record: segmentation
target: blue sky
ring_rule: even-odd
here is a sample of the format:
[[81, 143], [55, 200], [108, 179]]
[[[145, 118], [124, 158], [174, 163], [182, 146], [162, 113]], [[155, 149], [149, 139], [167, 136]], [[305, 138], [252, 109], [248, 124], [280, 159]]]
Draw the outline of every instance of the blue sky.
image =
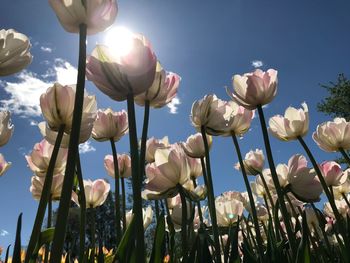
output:
[[[319, 123], [331, 119], [316, 110], [316, 104], [328, 94], [318, 84], [335, 81], [339, 72], [349, 75], [350, 57], [348, 26], [350, 22], [349, 12], [350, 1], [290, 1], [226, 0], [215, 1], [203, 0], [179, 1], [163, 0], [120, 0], [116, 25], [125, 26], [148, 37], [165, 69], [178, 73], [182, 78], [178, 94], [179, 104], [174, 115], [168, 107], [158, 110], [151, 110], [149, 136], [161, 137], [168, 135], [171, 142], [183, 140], [195, 132], [188, 119], [193, 101], [209, 93], [216, 93], [221, 99], [229, 99], [225, 92], [225, 86], [231, 86], [231, 76], [251, 71], [258, 65], [263, 69], [274, 68], [278, 70], [279, 84], [277, 97], [265, 110], [267, 119], [276, 114], [283, 114], [286, 107], [291, 106], [299, 107], [303, 100], [307, 102], [310, 112], [310, 131], [306, 139], [318, 161], [332, 159], [335, 155], [323, 153], [312, 141], [311, 134]], [[41, 138], [39, 131], [35, 124], [43, 120], [38, 109], [39, 95], [56, 80], [69, 84], [75, 81], [75, 69], [77, 65], [78, 35], [64, 32], [46, 0], [3, 0], [0, 12], [0, 27], [6, 29], [13, 28], [31, 37], [33, 62], [23, 73], [0, 79], [0, 108], [12, 110], [15, 131], [11, 141], [0, 150], [7, 160], [12, 162], [12, 167], [0, 180], [0, 247], [14, 242], [15, 224], [19, 213], [23, 211], [23, 228], [22, 235], [23, 245], [28, 242], [37, 206], [29, 191], [31, 174], [24, 157]], [[211, 154], [215, 190], [216, 194], [229, 190], [243, 190], [243, 180], [240, 174], [232, 168], [237, 159], [230, 138], [214, 138]], [[103, 167], [103, 157], [111, 151], [108, 143], [98, 143], [90, 140], [82, 157], [84, 177], [92, 179], [108, 177]], [[304, 153], [296, 142], [283, 143], [271, 137], [276, 162], [286, 162], [293, 153]], [[254, 119], [251, 130], [240, 142], [244, 155], [249, 149], [261, 148], [263, 144], [258, 119]], [[96, 89], [92, 83], [87, 82], [86, 90], [96, 95], [99, 108], [111, 107], [115, 110], [126, 109], [125, 103], [112, 101]], [[103, 42], [104, 32], [88, 38], [88, 54], [96, 44]], [[128, 138], [124, 137], [117, 145], [118, 152], [128, 152]], [[142, 108], [137, 107], [138, 129], [140, 135], [142, 121]]]

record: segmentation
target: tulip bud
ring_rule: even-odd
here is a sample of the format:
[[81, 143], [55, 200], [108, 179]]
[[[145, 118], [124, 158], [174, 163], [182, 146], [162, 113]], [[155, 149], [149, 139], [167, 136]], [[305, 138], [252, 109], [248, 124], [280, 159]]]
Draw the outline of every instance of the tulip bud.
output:
[[148, 163], [150, 163], [154, 162], [155, 158], [154, 160], [155, 151], [159, 148], [164, 148], [169, 146], [169, 141], [167, 136], [166, 136], [161, 139], [156, 139], [153, 137], [147, 140], [146, 145], [146, 153], [145, 158]]
[[[44, 184], [46, 177], [33, 176], [31, 180], [31, 184], [30, 191], [32, 194], [34, 199], [36, 200], [40, 200], [43, 189]], [[60, 199], [64, 176], [63, 174], [59, 174], [54, 176], [53, 177], [53, 182], [52, 180], [51, 190], [50, 194], [53, 201], [57, 201]]]
[[327, 185], [328, 186], [338, 186], [344, 183], [347, 178], [346, 177], [342, 170], [341, 166], [337, 163], [333, 161], [326, 161], [322, 163], [321, 163], [319, 167]]
[[[101, 206], [105, 201], [107, 197], [110, 190], [110, 184], [105, 181], [106, 180], [99, 179], [94, 181], [88, 180], [83, 180], [85, 193], [86, 201], [86, 207], [89, 208], [94, 208], [98, 206]], [[72, 198], [74, 202], [78, 205], [79, 205], [78, 197], [76, 193], [74, 191], [72, 194]]]
[[202, 175], [202, 167], [200, 159], [196, 158], [194, 158], [188, 157], [187, 159], [190, 171], [190, 177], [191, 179], [195, 179]]
[[[122, 154], [120, 155], [118, 154], [117, 156], [118, 162], [119, 176], [122, 178], [129, 178], [131, 175], [131, 160], [130, 156], [126, 154]], [[114, 177], [115, 177], [114, 166], [113, 156], [111, 155], [106, 155], [104, 159], [104, 163], [105, 169], [106, 169], [109, 176]]]
[[237, 200], [232, 198], [231, 200], [216, 199], [215, 201], [215, 205], [217, 218], [217, 225], [227, 227], [234, 223], [238, 220], [238, 217], [241, 217], [243, 213], [243, 203]]
[[[187, 138], [186, 143], [181, 144], [185, 152], [189, 157], [196, 158], [200, 158], [205, 157], [205, 151], [203, 138], [201, 133], [195, 133], [197, 134], [192, 135]], [[209, 149], [211, 148], [212, 142], [212, 136], [208, 135], [207, 136], [207, 140]]]
[[11, 122], [10, 116], [10, 112], [8, 111], [3, 111], [1, 112], [0, 113], [0, 146], [3, 146], [8, 143], [9, 139], [12, 137], [14, 130], [14, 126]]
[[68, 32], [75, 33], [79, 33], [79, 27], [82, 23], [87, 25], [87, 32], [89, 35], [98, 33], [104, 30], [111, 25], [112, 25], [116, 17], [118, 9], [117, 10], [117, 5], [115, 0], [84, 1], [78, 0], [67, 1], [59, 0], [48, 0], [51, 6], [55, 12], [59, 21], [64, 29]]
[[106, 141], [111, 139], [115, 142], [119, 141], [128, 131], [128, 119], [127, 112], [123, 110], [119, 112], [114, 112], [109, 107], [106, 111], [98, 110], [96, 120], [95, 120], [92, 132], [92, 136], [95, 140], [100, 141]]
[[30, 42], [27, 36], [23, 34], [19, 33], [12, 29], [6, 30], [2, 29], [0, 32], [0, 76], [7, 76], [16, 73], [20, 71], [30, 64], [32, 60], [32, 56], [29, 51], [31, 46]]
[[276, 95], [277, 89], [277, 71], [273, 69], [270, 69], [265, 72], [257, 68], [253, 73], [247, 73], [243, 75], [234, 75], [233, 79], [233, 83], [234, 89], [233, 94], [227, 87], [227, 92], [230, 97], [239, 104], [246, 108], [251, 110], [255, 109], [259, 105], [264, 105], [270, 103]]
[[344, 182], [338, 186], [334, 187], [333, 188], [334, 198], [337, 199], [343, 199], [343, 195], [350, 193], [350, 169], [348, 169], [343, 172], [343, 177], [345, 177]]
[[[250, 175], [256, 175], [263, 172], [262, 171], [264, 166], [264, 156], [262, 150], [257, 149], [254, 151], [250, 151], [245, 155], [245, 159], [243, 160], [245, 171]], [[235, 166], [236, 170], [240, 170], [240, 164], [238, 162]]]
[[[151, 224], [153, 217], [153, 211], [151, 206], [148, 206], [146, 209], [142, 208], [143, 212], [143, 225], [145, 231], [150, 224]], [[126, 226], [128, 227], [134, 215], [131, 209], [130, 211], [126, 212]]]

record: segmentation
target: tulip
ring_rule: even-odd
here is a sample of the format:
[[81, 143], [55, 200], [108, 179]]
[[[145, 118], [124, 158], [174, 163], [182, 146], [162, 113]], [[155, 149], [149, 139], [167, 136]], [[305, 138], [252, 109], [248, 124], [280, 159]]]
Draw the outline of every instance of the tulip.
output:
[[217, 219], [217, 224], [220, 226], [229, 226], [234, 223], [238, 220], [238, 217], [241, 217], [243, 213], [243, 203], [235, 199], [227, 200], [216, 199], [215, 202], [216, 211]]
[[[50, 129], [54, 131], [58, 131], [61, 125], [65, 125], [65, 132], [69, 135], [72, 127], [73, 112], [74, 108], [75, 92], [75, 86], [63, 86], [56, 82], [53, 86], [48, 89], [45, 93], [40, 96], [40, 105], [43, 115], [47, 122]], [[83, 111], [82, 115], [81, 130], [90, 130], [96, 117], [97, 105], [95, 96], [90, 96], [85, 93], [84, 96]]]
[[149, 42], [143, 35], [132, 35], [131, 38], [132, 47], [128, 54], [112, 54], [112, 51], [108, 47], [100, 45], [96, 46], [91, 55], [87, 57], [86, 73], [87, 79], [93, 82], [101, 91], [114, 100], [121, 101], [126, 100], [128, 94], [138, 95], [148, 90], [152, 84], [154, 80], [155, 73], [157, 62], [156, 56], [152, 50]]
[[338, 186], [344, 183], [347, 178], [343, 172], [341, 166], [337, 163], [333, 161], [326, 161], [320, 164], [320, 169], [322, 174], [325, 179], [327, 186]]
[[[337, 209], [341, 216], [347, 218], [345, 217], [350, 216], [350, 209], [346, 201], [344, 200], [335, 200], [335, 202]], [[332, 218], [335, 218], [335, 216], [332, 208], [329, 202], [326, 202], [324, 205], [324, 211], [325, 215], [326, 215]]]
[[255, 109], [259, 105], [264, 105], [270, 103], [276, 95], [277, 91], [277, 71], [273, 69], [270, 69], [265, 72], [257, 68], [253, 73], [247, 73], [243, 75], [234, 75], [233, 80], [234, 91], [232, 93], [227, 87], [227, 92], [230, 97], [239, 104], [246, 108], [251, 110]]
[[[288, 179], [287, 181], [288, 171], [288, 166], [284, 164], [278, 164], [276, 167], [276, 172], [278, 176], [278, 180], [279, 184], [282, 188], [288, 185]], [[276, 191], [274, 183], [272, 177], [270, 169], [264, 169], [262, 173], [266, 181], [268, 188], [272, 191]]]
[[[50, 196], [51, 194], [51, 200], [56, 201], [60, 199], [64, 176], [63, 174], [59, 174], [54, 176], [53, 175], [53, 180], [52, 182]], [[34, 199], [36, 200], [40, 200], [42, 191], [43, 190], [44, 182], [46, 177], [33, 176], [31, 180], [31, 184], [30, 191], [32, 194]]]
[[314, 170], [307, 167], [307, 161], [305, 157], [298, 154], [291, 157], [288, 162], [288, 172], [287, 179], [290, 186], [291, 190], [296, 196], [302, 200], [306, 200], [311, 202], [314, 201], [318, 201], [320, 196], [322, 192], [322, 187], [318, 179]]
[[164, 106], [170, 102], [176, 96], [179, 85], [181, 78], [177, 74], [170, 72], [166, 72], [158, 61], [157, 64], [155, 77], [153, 82], [149, 89], [143, 93], [139, 94], [140, 95], [135, 96], [135, 103], [141, 106], [144, 106], [146, 101], [149, 101], [149, 105], [154, 108], [160, 108]]
[[32, 60], [32, 56], [30, 53], [30, 49], [31, 45], [28, 37], [21, 33], [16, 32], [15, 30], [11, 29], [6, 30], [2, 29], [0, 32], [0, 76], [7, 76], [16, 73], [20, 71], [30, 64]]
[[[192, 135], [187, 138], [186, 142], [181, 144], [185, 152], [189, 157], [196, 158], [204, 158], [205, 156], [205, 151], [203, 139], [201, 133], [197, 133], [193, 135]], [[212, 142], [212, 137], [209, 135], [207, 135], [207, 139], [209, 148], [211, 148]]]
[[176, 145], [170, 147], [162, 149], [157, 149], [155, 153], [155, 162], [147, 165], [146, 168], [146, 174], [147, 178], [145, 188], [150, 191], [151, 191], [157, 195], [161, 198], [172, 196], [177, 192], [177, 186], [185, 184], [189, 180], [190, 172], [187, 157], [180, 146]]
[[187, 159], [190, 171], [190, 178], [195, 180], [197, 178], [202, 175], [202, 168], [200, 159], [196, 158], [194, 158], [188, 157]]
[[[84, 188], [86, 200], [86, 207], [90, 208], [94, 208], [103, 205], [109, 193], [110, 189], [110, 184], [106, 182], [107, 181], [100, 179], [98, 179], [94, 181], [88, 180], [84, 180]], [[79, 205], [78, 196], [77, 196], [74, 191], [72, 194], [72, 198], [74, 202], [78, 205]]]
[[[118, 160], [119, 176], [123, 178], [129, 178], [131, 175], [131, 160], [130, 156], [126, 154], [123, 154], [119, 155], [118, 153], [117, 158]], [[106, 155], [104, 159], [104, 164], [105, 168], [107, 171], [108, 175], [114, 178], [115, 176], [114, 164], [112, 155]]]
[[68, 32], [75, 33], [79, 33], [79, 27], [82, 23], [87, 25], [87, 33], [90, 35], [98, 33], [104, 31], [108, 27], [112, 25], [116, 17], [118, 9], [117, 5], [115, 0], [89, 0], [85, 1], [77, 0], [66, 1], [62, 0], [48, 0], [51, 6], [55, 12], [59, 21], [64, 29]]
[[307, 134], [309, 127], [309, 117], [308, 108], [306, 103], [302, 103], [303, 109], [296, 109], [292, 107], [288, 107], [285, 113], [284, 117], [279, 115], [273, 116], [275, 117], [270, 118], [269, 123], [269, 129], [273, 136], [283, 141], [295, 140], [299, 137], [303, 137]]
[[[153, 211], [151, 206], [148, 206], [145, 210], [143, 207], [143, 225], [145, 231], [150, 224], [151, 224], [153, 216]], [[134, 215], [131, 209], [130, 211], [126, 212], [126, 226], [128, 227]]]
[[123, 110], [119, 112], [114, 112], [109, 107], [106, 111], [98, 110], [96, 120], [95, 120], [92, 132], [92, 136], [95, 140], [100, 141], [106, 141], [111, 139], [115, 142], [120, 140], [122, 136], [124, 136], [128, 131], [128, 121], [127, 112]]
[[224, 128], [223, 127], [223, 132], [219, 135], [227, 136], [236, 135], [241, 136], [249, 130], [252, 120], [254, 117], [254, 111], [248, 110], [243, 107], [232, 101], [228, 101], [226, 105], [228, 113], [229, 111], [228, 126]]
[[0, 155], [0, 176], [1, 176], [10, 168], [12, 163], [11, 162], [7, 162], [4, 158], [4, 157], [1, 153]]
[[3, 146], [8, 143], [9, 139], [11, 138], [14, 131], [14, 126], [15, 125], [11, 124], [10, 113], [9, 111], [3, 111], [1, 112], [0, 113], [0, 146]]
[[313, 133], [313, 139], [321, 149], [327, 152], [333, 152], [341, 150], [339, 149], [346, 150], [350, 150], [350, 122], [348, 122], [343, 118], [336, 118], [332, 121], [325, 122], [317, 126], [316, 132]]
[[350, 169], [348, 169], [343, 172], [343, 176], [345, 177], [345, 181], [340, 185], [339, 186], [333, 187], [333, 192], [335, 200], [336, 199], [341, 199], [350, 192]]
[[[252, 175], [256, 175], [262, 173], [262, 172], [264, 165], [264, 161], [265, 159], [262, 150], [257, 149], [254, 151], [250, 151], [245, 155], [245, 159], [243, 160], [245, 171], [246, 169], [247, 174]], [[240, 170], [240, 166], [238, 162], [235, 166], [236, 170]]]
[[[174, 206], [173, 206], [171, 210], [170, 211], [170, 216], [172, 221], [174, 225], [175, 231], [181, 231], [182, 221], [182, 204], [181, 202]], [[186, 207], [187, 211], [186, 215], [187, 217], [187, 221], [191, 219], [191, 217], [192, 207], [190, 202], [186, 202]]]
[[[50, 161], [54, 146], [44, 139], [39, 143], [35, 144], [32, 151], [30, 155], [26, 155], [25, 157], [27, 161], [29, 168], [34, 172], [36, 176], [41, 177], [45, 177], [49, 166]], [[64, 174], [66, 166], [67, 154], [67, 149], [60, 148], [55, 164], [53, 175]]]
[[167, 136], [166, 136], [161, 139], [156, 139], [153, 137], [147, 140], [146, 145], [146, 153], [145, 158], [148, 163], [150, 163], [154, 162], [155, 158], [155, 151], [159, 148], [164, 148], [169, 146], [169, 141]]

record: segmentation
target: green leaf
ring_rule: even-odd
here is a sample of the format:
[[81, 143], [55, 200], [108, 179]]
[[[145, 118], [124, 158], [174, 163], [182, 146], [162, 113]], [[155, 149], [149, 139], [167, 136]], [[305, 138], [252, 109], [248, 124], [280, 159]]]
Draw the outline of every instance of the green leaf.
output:
[[154, 242], [151, 255], [150, 260], [149, 262], [156, 263], [162, 263], [163, 260], [165, 255], [164, 247], [165, 237], [165, 222], [164, 213], [161, 213], [158, 218], [157, 221], [157, 226], [156, 226]]
[[44, 244], [48, 244], [52, 242], [55, 228], [53, 227], [51, 228], [46, 229], [40, 233], [38, 242], [37, 243], [29, 261], [31, 263], [35, 263], [40, 249]]
[[6, 250], [5, 261], [3, 262], [7, 263], [8, 262], [9, 252], [11, 245], [9, 245]]
[[18, 217], [16, 233], [15, 244], [13, 254], [13, 262], [21, 262], [21, 237], [22, 219], [22, 213], [20, 213], [19, 217]]
[[125, 263], [130, 262], [130, 258], [135, 246], [134, 247], [135, 233], [135, 217], [132, 217], [131, 221], [124, 234], [121, 240], [117, 249], [115, 259], [120, 260], [117, 262]]
[[310, 255], [310, 251], [308, 235], [309, 231], [306, 218], [306, 213], [304, 210], [302, 217], [302, 236], [301, 241], [298, 248], [296, 260], [296, 263], [310, 263], [311, 261]]

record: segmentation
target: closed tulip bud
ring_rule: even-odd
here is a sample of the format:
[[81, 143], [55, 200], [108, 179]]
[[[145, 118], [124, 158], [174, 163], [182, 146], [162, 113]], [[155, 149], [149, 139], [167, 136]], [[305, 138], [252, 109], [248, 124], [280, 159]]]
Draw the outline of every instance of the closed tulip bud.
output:
[[14, 130], [14, 126], [11, 122], [10, 116], [10, 112], [8, 111], [3, 111], [1, 112], [0, 113], [0, 146], [3, 146], [8, 143], [9, 139], [12, 137]]
[[[122, 178], [129, 178], [131, 175], [131, 160], [130, 156], [126, 154], [122, 154], [120, 155], [118, 154], [117, 156], [118, 162], [119, 176]], [[115, 177], [114, 166], [113, 156], [111, 155], [106, 155], [104, 159], [104, 163], [105, 169], [106, 169], [109, 176], [114, 177]]]
[[[55, 83], [54, 86], [50, 87], [46, 92], [40, 96], [40, 105], [43, 115], [47, 122], [50, 129], [54, 131], [58, 131], [61, 125], [65, 125], [65, 133], [70, 134], [72, 123], [74, 106], [75, 96], [75, 85], [71, 86], [63, 86], [58, 83]], [[94, 121], [95, 121], [97, 108], [96, 100], [95, 96], [89, 96], [86, 92], [84, 95], [83, 109], [81, 125], [81, 130], [89, 129], [91, 134], [90, 126], [92, 126]]]
[[291, 190], [299, 200], [310, 202], [320, 201], [320, 196], [323, 190], [314, 170], [307, 167], [307, 161], [305, 157], [298, 154], [293, 156], [289, 159], [288, 166], [288, 174], [287, 179], [290, 186]]
[[[36, 176], [45, 177], [48, 169], [51, 157], [54, 147], [55, 146], [51, 144], [45, 139], [38, 143], [35, 144], [32, 151], [30, 155], [26, 155], [25, 157], [27, 161], [29, 168], [34, 172]], [[56, 175], [60, 174], [64, 174], [66, 166], [67, 154], [68, 150], [60, 147], [58, 154], [55, 164], [55, 166], [53, 174]]]
[[[106, 182], [107, 181], [100, 179], [98, 179], [94, 181], [88, 180], [83, 180], [85, 193], [86, 203], [86, 207], [89, 208], [95, 208], [95, 207], [103, 205], [107, 197], [110, 190], [110, 184]], [[72, 196], [72, 198], [74, 202], [78, 205], [79, 205], [78, 196], [73, 191]]]
[[[143, 207], [143, 225], [145, 231], [150, 224], [151, 224], [153, 217], [153, 211], [151, 206], [148, 206], [145, 210]], [[126, 212], [126, 226], [128, 227], [134, 215], [131, 209], [130, 211]]]
[[155, 158], [154, 160], [155, 151], [159, 148], [164, 148], [169, 146], [169, 141], [167, 136], [166, 136], [161, 139], [157, 139], [153, 137], [147, 140], [146, 145], [146, 153], [145, 158], [148, 163], [150, 163], [154, 162]]
[[113, 24], [117, 14], [117, 5], [115, 0], [84, 0], [86, 1], [76, 0], [67, 1], [61, 0], [48, 0], [51, 6], [55, 12], [59, 21], [64, 29], [68, 32], [75, 33], [79, 33], [79, 27], [82, 23], [87, 25], [87, 32], [89, 35], [104, 31], [108, 27]]
[[6, 30], [2, 29], [0, 32], [0, 76], [7, 76], [16, 73], [20, 71], [30, 64], [32, 60], [32, 56], [30, 53], [30, 49], [31, 45], [28, 37], [23, 34], [19, 33], [12, 29]]
[[[201, 133], [197, 133], [193, 135], [192, 135], [187, 138], [186, 143], [181, 143], [182, 146], [185, 152], [189, 157], [196, 158], [200, 158], [205, 157], [205, 151], [203, 138]], [[212, 142], [212, 136], [208, 135], [206, 135], [209, 149], [211, 148]]]
[[127, 112], [123, 110], [119, 112], [113, 112], [110, 108], [103, 111], [98, 109], [96, 121], [95, 120], [92, 132], [92, 136], [95, 140], [100, 141], [106, 141], [112, 139], [116, 142], [120, 140], [122, 136], [124, 136], [128, 131], [128, 119]]
[[340, 148], [344, 150], [350, 150], [350, 122], [348, 122], [343, 118], [336, 118], [332, 121], [325, 122], [317, 126], [316, 132], [313, 133], [313, 139], [321, 149], [327, 152], [334, 152], [339, 151]]
[[155, 162], [147, 165], [145, 170], [147, 178], [145, 187], [146, 189], [155, 193], [161, 198], [174, 196], [174, 193], [177, 193], [177, 186], [185, 184], [189, 180], [190, 172], [186, 154], [185, 154], [180, 146], [175, 145], [170, 147], [162, 149], [157, 149], [155, 153]]
[[232, 93], [228, 88], [227, 91], [228, 95], [235, 101], [239, 104], [246, 108], [251, 110], [255, 109], [259, 105], [264, 105], [270, 103], [276, 95], [277, 91], [277, 71], [273, 69], [270, 69], [265, 72], [257, 68], [253, 73], [247, 73], [243, 75], [234, 75], [233, 80], [234, 91]]
[[2, 154], [0, 154], [0, 176], [1, 176], [10, 168], [12, 163], [11, 162], [7, 162]]
[[195, 179], [202, 175], [202, 168], [200, 159], [196, 158], [194, 158], [188, 157], [187, 159], [190, 171], [190, 177], [191, 179]]
[[[32, 195], [35, 200], [40, 200], [44, 184], [46, 177], [33, 176], [31, 180], [31, 184], [30, 191]], [[53, 176], [53, 180], [52, 182], [50, 196], [51, 194], [51, 200], [53, 201], [57, 201], [60, 199], [64, 176], [63, 174], [60, 174]]]
[[170, 72], [166, 72], [158, 61], [157, 63], [156, 72], [154, 80], [150, 88], [145, 92], [140, 94], [135, 97], [135, 103], [141, 106], [144, 106], [146, 101], [150, 101], [149, 102], [150, 107], [156, 108], [160, 108], [171, 102], [172, 99], [176, 96], [179, 85], [181, 78], [175, 73]]
[[118, 101], [127, 100], [127, 94], [138, 95], [148, 90], [152, 84], [154, 80], [157, 62], [157, 59], [148, 40], [144, 36], [132, 34], [130, 37], [130, 42], [132, 43], [132, 47], [127, 54], [117, 53], [119, 54], [113, 54], [109, 48], [98, 44], [90, 56], [87, 57], [86, 73], [87, 79], [93, 82], [101, 91], [112, 99]]
[[285, 141], [294, 140], [298, 137], [302, 137], [306, 135], [308, 131], [309, 127], [309, 116], [307, 104], [303, 103], [303, 109], [296, 109], [292, 107], [288, 107], [285, 113], [284, 117], [279, 115], [273, 116], [275, 117], [270, 118], [269, 123], [269, 130], [272, 134], [274, 136], [278, 139]]
[[347, 178], [343, 172], [341, 166], [337, 163], [333, 161], [326, 161], [322, 163], [321, 163], [319, 167], [327, 185], [328, 186], [338, 186], [344, 183]]
[[[263, 172], [262, 171], [264, 166], [264, 161], [265, 159], [262, 150], [257, 149], [254, 151], [250, 151], [245, 155], [245, 159], [243, 160], [245, 171], [250, 175], [256, 175]], [[238, 162], [235, 166], [236, 170], [240, 170], [240, 164]]]

